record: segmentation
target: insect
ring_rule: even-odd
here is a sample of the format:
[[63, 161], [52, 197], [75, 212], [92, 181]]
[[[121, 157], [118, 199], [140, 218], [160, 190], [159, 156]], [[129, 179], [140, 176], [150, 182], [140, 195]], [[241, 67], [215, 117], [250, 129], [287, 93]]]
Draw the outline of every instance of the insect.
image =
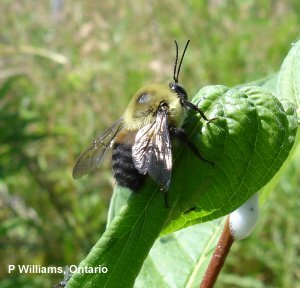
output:
[[183, 128], [181, 127], [187, 114], [187, 109], [193, 110], [200, 114], [207, 122], [208, 120], [202, 111], [195, 105], [188, 101], [187, 91], [179, 83], [178, 79], [183, 59], [190, 41], [189, 39], [186, 44], [178, 66], [178, 45], [175, 40], [176, 54], [173, 76], [174, 81], [169, 83], [169, 86], [161, 84], [154, 84], [146, 86], [139, 90], [132, 98], [123, 116], [110, 127], [97, 137], [91, 144], [79, 157], [73, 169], [73, 178], [76, 179], [99, 167], [110, 149], [112, 147], [112, 165], [113, 175], [118, 185], [126, 187], [134, 191], [138, 191], [143, 185], [148, 174], [160, 187], [165, 196], [165, 206], [168, 207], [168, 203], [167, 192], [170, 185], [172, 166], [172, 158], [171, 139], [176, 138], [187, 144], [194, 153], [202, 160], [211, 164], [213, 163], [203, 158], [194, 144], [188, 138]]

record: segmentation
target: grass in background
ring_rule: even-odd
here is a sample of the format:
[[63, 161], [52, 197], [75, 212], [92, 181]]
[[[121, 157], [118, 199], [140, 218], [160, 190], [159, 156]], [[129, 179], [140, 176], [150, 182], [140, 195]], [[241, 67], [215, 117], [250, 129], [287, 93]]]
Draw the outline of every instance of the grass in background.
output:
[[[0, 62], [0, 221], [0, 269], [1, 287], [30, 287], [34, 286], [47, 287], [61, 279], [59, 275], [7, 275], [7, 264], [39, 264], [43, 266], [63, 266], [67, 264], [77, 264], [101, 235], [105, 228], [107, 209], [112, 189], [112, 181], [109, 161], [105, 162], [102, 169], [79, 181], [72, 181], [71, 174], [74, 160], [93, 138], [121, 115], [132, 94], [144, 84], [156, 82], [167, 82], [172, 76], [174, 57], [174, 38], [183, 45], [187, 39], [192, 39], [181, 73], [181, 80], [191, 97], [203, 86], [210, 84], [223, 84], [229, 86], [251, 81], [277, 71], [289, 49], [289, 45], [298, 37], [300, 20], [300, 6], [298, 1], [193, 1], [179, 3], [170, 1], [149, 1], [138, 5], [134, 0], [128, 0], [121, 3], [108, 1], [62, 1], [38, 2], [30, 0], [21, 2], [6, 0], [1, 3]], [[293, 168], [265, 204], [260, 225], [252, 237], [236, 246], [220, 279], [222, 287], [255, 287], [292, 287], [295, 279], [299, 280], [298, 261], [295, 255], [300, 246], [296, 236], [299, 229], [296, 222], [299, 205], [296, 194], [298, 168]], [[245, 268], [241, 269], [240, 263], [244, 263]]]

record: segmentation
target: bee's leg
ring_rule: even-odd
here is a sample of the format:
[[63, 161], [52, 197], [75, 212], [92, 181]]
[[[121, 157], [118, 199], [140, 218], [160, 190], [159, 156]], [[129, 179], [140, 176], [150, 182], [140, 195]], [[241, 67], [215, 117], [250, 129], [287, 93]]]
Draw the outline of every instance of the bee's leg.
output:
[[182, 100], [184, 101], [182, 103], [184, 107], [187, 107], [199, 113], [204, 120], [208, 121], [208, 123], [209, 123], [214, 120], [218, 118], [216, 118], [208, 119], [205, 115], [199, 108], [198, 106], [186, 100]]
[[207, 160], [201, 155], [198, 149], [193, 142], [190, 141], [183, 128], [180, 128], [170, 127], [170, 132], [171, 136], [175, 136], [178, 139], [185, 144], [189, 145], [188, 146], [195, 155], [201, 160], [212, 165], [214, 165], [214, 162]]

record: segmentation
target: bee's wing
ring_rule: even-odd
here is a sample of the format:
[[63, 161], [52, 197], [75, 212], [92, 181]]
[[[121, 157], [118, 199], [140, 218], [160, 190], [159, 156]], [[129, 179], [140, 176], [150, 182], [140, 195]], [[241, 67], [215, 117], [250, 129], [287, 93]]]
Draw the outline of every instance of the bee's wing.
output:
[[170, 183], [171, 177], [172, 162], [171, 145], [167, 121], [168, 123], [168, 114], [166, 109], [158, 109], [156, 119], [153, 123], [147, 125], [138, 131], [135, 138], [135, 143], [132, 149], [132, 156], [134, 164], [139, 173], [144, 174], [148, 173], [153, 179], [165, 189], [168, 189]]
[[114, 139], [116, 135], [122, 128], [123, 118], [118, 119], [111, 127], [106, 130], [95, 139], [91, 144], [79, 157], [73, 169], [73, 179], [77, 179], [99, 167], [103, 161], [107, 153], [111, 147], [111, 143]]

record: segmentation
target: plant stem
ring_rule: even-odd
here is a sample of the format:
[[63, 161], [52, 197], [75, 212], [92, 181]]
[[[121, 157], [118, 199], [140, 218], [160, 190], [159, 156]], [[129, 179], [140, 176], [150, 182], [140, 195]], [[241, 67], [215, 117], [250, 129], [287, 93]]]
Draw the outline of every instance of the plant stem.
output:
[[234, 240], [231, 234], [229, 226], [229, 217], [228, 217], [225, 223], [224, 228], [214, 252], [208, 267], [206, 271], [203, 279], [200, 285], [200, 288], [209, 288], [213, 287], [222, 268], [224, 264], [226, 258], [234, 241]]

